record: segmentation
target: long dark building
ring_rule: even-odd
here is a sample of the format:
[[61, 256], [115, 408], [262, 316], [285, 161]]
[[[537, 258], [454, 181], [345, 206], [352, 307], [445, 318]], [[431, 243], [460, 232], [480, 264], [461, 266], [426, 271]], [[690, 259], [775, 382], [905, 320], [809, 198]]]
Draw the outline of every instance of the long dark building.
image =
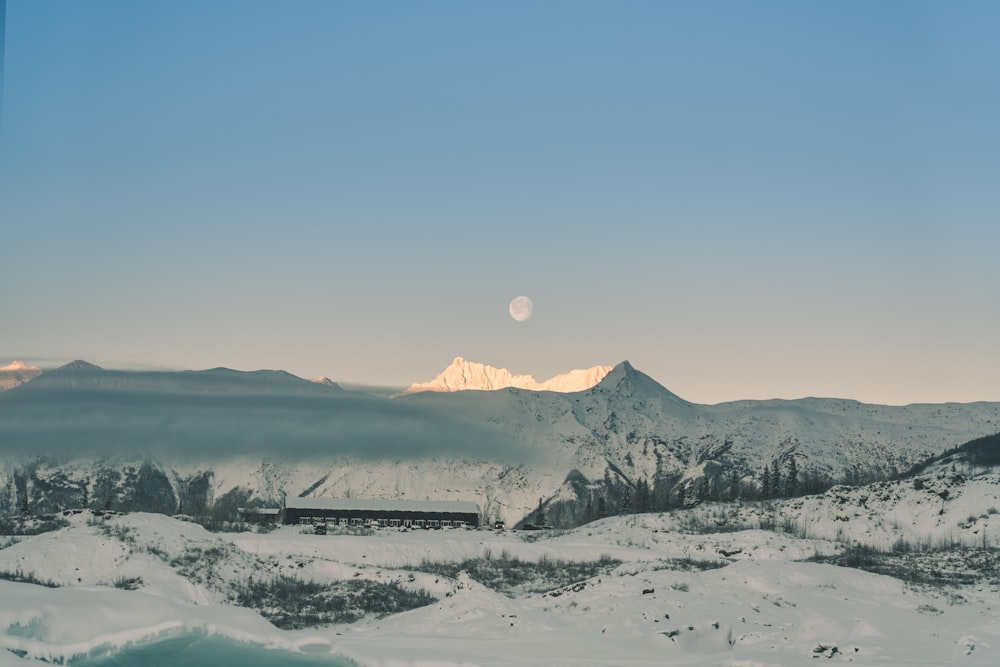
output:
[[304, 524], [325, 523], [343, 526], [356, 526], [377, 525], [381, 527], [434, 528], [478, 526], [479, 510], [475, 503], [463, 501], [425, 501], [386, 499], [361, 499], [299, 498], [286, 498], [284, 513], [284, 524]]

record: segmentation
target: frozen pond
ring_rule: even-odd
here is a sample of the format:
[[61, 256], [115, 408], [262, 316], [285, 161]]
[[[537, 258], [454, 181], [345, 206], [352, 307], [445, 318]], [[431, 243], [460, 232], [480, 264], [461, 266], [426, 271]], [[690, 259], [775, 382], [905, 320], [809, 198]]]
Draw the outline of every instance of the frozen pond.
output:
[[246, 667], [357, 667], [356, 663], [340, 656], [330, 654], [327, 646], [317, 647], [320, 652], [295, 652], [268, 648], [258, 645], [239, 642], [222, 637], [211, 637], [195, 634], [165, 640], [137, 647], [132, 647], [111, 655], [98, 658], [72, 661], [75, 667], [181, 667], [219, 667], [223, 666]]

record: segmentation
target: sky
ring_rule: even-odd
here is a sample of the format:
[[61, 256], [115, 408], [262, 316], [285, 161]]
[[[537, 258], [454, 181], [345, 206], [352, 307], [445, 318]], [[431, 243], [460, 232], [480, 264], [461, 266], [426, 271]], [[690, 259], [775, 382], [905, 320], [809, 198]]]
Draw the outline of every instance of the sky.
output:
[[[273, 368], [350, 383], [397, 386], [431, 379], [457, 356], [545, 379], [560, 372], [626, 360], [687, 400], [704, 403], [753, 398], [836, 396], [876, 403], [1000, 400], [1000, 85], [1000, 6], [992, 2], [552, 2], [536, 3], [127, 0], [7, 0], [0, 162], [0, 365], [18, 359], [47, 368], [78, 357], [111, 368]], [[534, 316], [522, 323], [509, 317], [508, 302], [520, 294], [534, 299]]]

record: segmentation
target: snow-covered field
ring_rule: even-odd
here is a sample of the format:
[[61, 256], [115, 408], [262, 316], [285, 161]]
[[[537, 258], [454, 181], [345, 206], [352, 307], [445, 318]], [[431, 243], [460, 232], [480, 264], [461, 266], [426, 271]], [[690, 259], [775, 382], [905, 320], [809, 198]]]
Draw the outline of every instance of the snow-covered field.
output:
[[[311, 535], [294, 526], [267, 533], [211, 534], [197, 525], [154, 514], [131, 514], [98, 519], [86, 511], [69, 517], [70, 525], [57, 531], [0, 542], [0, 570], [60, 585], [56, 588], [0, 580], [0, 648], [50, 661], [191, 632], [225, 636], [290, 650], [325, 645], [363, 665], [386, 667], [446, 665], [712, 665], [751, 666], [815, 664], [813, 660], [871, 665], [1000, 665], [1000, 589], [987, 573], [977, 581], [956, 585], [920, 585], [881, 575], [804, 560], [841, 551], [839, 543], [759, 530], [697, 535], [679, 532], [677, 515], [611, 517], [574, 530], [529, 533], [476, 530], [411, 531], [379, 530], [370, 535]], [[279, 574], [324, 583], [356, 579], [391, 582], [432, 592], [437, 603], [389, 616], [301, 630], [278, 630], [252, 610], [233, 606], [234, 590], [249, 579], [262, 580]], [[551, 590], [504, 595], [460, 573], [453, 578], [418, 570], [422, 561], [459, 561], [487, 556], [528, 561], [620, 561], [596, 576]], [[12, 652], [0, 650], [0, 667], [28, 664]]]

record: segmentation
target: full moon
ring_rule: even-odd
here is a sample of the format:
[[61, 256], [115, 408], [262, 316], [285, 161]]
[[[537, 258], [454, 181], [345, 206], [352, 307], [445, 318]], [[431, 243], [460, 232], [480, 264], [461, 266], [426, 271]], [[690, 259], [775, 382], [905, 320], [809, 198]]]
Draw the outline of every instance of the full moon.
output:
[[528, 296], [518, 296], [509, 303], [509, 312], [511, 317], [518, 322], [522, 322], [527, 320], [532, 316], [533, 310], [533, 302]]

